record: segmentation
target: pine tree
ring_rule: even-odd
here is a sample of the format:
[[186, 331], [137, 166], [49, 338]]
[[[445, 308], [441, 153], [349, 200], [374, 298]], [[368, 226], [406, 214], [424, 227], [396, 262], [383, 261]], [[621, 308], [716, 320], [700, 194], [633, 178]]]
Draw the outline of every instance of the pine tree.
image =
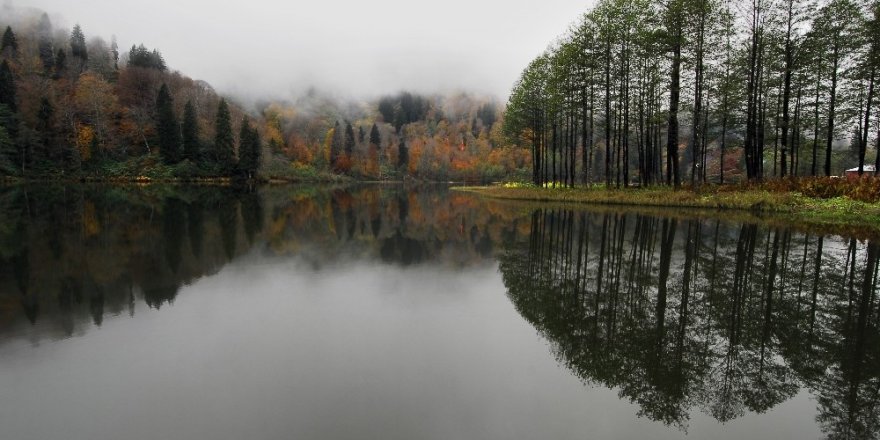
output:
[[344, 152], [350, 159], [354, 150], [355, 142], [355, 137], [354, 133], [353, 128], [350, 122], [346, 122], [345, 134], [344, 141]]
[[0, 132], [5, 133], [9, 143], [0, 152], [1, 155], [5, 158], [24, 174], [28, 156], [27, 153], [27, 145], [23, 143], [15, 143], [18, 133], [18, 123], [17, 114], [11, 111], [6, 104], [0, 103]]
[[161, 54], [157, 49], [150, 51], [142, 44], [136, 46], [132, 46], [129, 52], [129, 58], [128, 65], [131, 66], [156, 69], [160, 71], [165, 71], [167, 67]]
[[50, 100], [45, 96], [40, 99], [40, 106], [37, 115], [37, 129], [40, 134], [44, 150], [48, 151], [51, 146], [51, 138], [53, 134], [53, 130], [52, 121], [55, 110]]
[[71, 55], [76, 58], [80, 59], [83, 65], [88, 61], [88, 55], [85, 37], [79, 24], [76, 24], [73, 29], [70, 37]]
[[9, 110], [14, 113], [17, 111], [16, 100], [16, 88], [13, 74], [7, 61], [3, 60], [0, 64], [0, 104], [6, 105]]
[[214, 153], [216, 161], [228, 172], [234, 168], [235, 163], [234, 140], [231, 123], [231, 118], [229, 109], [225, 99], [221, 99], [217, 111], [215, 123]]
[[372, 126], [370, 133], [370, 143], [376, 146], [377, 149], [381, 149], [381, 137], [377, 125], [374, 123]]
[[43, 13], [38, 24], [38, 52], [43, 65], [44, 71], [46, 75], [51, 75], [53, 71], [55, 59], [55, 52], [53, 48], [51, 37], [51, 23], [47, 14]]
[[259, 165], [260, 149], [260, 143], [259, 134], [256, 129], [251, 127], [249, 118], [245, 115], [241, 123], [239, 151], [240, 154], [239, 169], [244, 173], [246, 177], [251, 178], [256, 174]]
[[163, 84], [159, 90], [156, 102], [156, 106], [158, 119], [157, 124], [158, 143], [163, 161], [167, 164], [175, 164], [181, 160], [180, 136], [180, 129], [173, 107], [173, 99], [169, 92], [167, 85]]
[[405, 142], [405, 139], [401, 138], [401, 141], [398, 150], [398, 165], [397, 163], [398, 168], [404, 172], [406, 172], [408, 167], [409, 159], [408, 148]]
[[14, 144], [5, 127], [0, 124], [0, 175], [8, 174], [12, 174], [14, 167], [12, 157], [15, 153]]
[[185, 106], [182, 125], [182, 134], [183, 158], [196, 162], [199, 158], [199, 150], [200, 146], [197, 116], [195, 107], [190, 99]]
[[7, 56], [14, 58], [18, 55], [18, 45], [17, 40], [10, 26], [7, 26], [2, 38], [2, 42], [0, 42], [0, 55]]
[[66, 54], [64, 49], [59, 48], [56, 55], [54, 65], [55, 73], [53, 78], [58, 79], [63, 76], [66, 66]]
[[339, 168], [340, 160], [342, 154], [343, 144], [342, 138], [343, 134], [338, 121], [334, 124], [330, 149], [330, 161], [332, 169], [338, 172]]

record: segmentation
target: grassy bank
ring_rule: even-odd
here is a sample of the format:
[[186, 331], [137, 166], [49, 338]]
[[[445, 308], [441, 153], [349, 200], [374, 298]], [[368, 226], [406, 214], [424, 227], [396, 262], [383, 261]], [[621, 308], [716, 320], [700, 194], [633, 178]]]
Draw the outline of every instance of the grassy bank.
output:
[[809, 227], [819, 227], [825, 232], [837, 232], [862, 237], [880, 237], [880, 203], [854, 200], [846, 196], [839, 196], [824, 198], [807, 196], [800, 192], [790, 191], [776, 191], [763, 187], [754, 186], [746, 187], [710, 186], [704, 187], [698, 192], [686, 189], [677, 191], [664, 187], [617, 189], [606, 189], [602, 187], [574, 188], [546, 188], [519, 185], [513, 186], [459, 187], [455, 189], [498, 199], [545, 203], [586, 204], [609, 207], [613, 206], [647, 208], [654, 214], [678, 214], [684, 211], [692, 211], [686, 214], [729, 218], [734, 217], [743, 220], [759, 218], [763, 221], [786, 223]]

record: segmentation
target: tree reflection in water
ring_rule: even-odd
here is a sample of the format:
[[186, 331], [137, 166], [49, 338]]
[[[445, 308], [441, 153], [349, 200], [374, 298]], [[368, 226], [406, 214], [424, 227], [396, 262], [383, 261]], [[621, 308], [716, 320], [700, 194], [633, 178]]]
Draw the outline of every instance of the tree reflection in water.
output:
[[26, 325], [43, 324], [39, 336], [66, 337], [75, 334], [90, 323], [101, 326], [105, 314], [135, 313], [138, 300], [155, 309], [173, 302], [183, 286], [220, 270], [225, 265], [251, 252], [268, 258], [292, 255], [305, 260], [316, 269], [354, 258], [365, 258], [406, 266], [437, 260], [451, 265], [492, 264], [493, 241], [529, 232], [527, 221], [514, 211], [490, 211], [472, 197], [451, 193], [444, 188], [424, 191], [375, 186], [335, 190], [300, 187], [242, 187], [122, 186], [116, 187], [75, 185], [66, 187], [30, 186], [0, 187], [0, 339]]
[[785, 228], [618, 213], [593, 213], [547, 208], [530, 214], [444, 189], [408, 189], [386, 186], [331, 190], [297, 187], [241, 188], [137, 186], [109, 187], [82, 185], [62, 187], [0, 187], [0, 341], [25, 335], [33, 339], [69, 337], [104, 323], [106, 315], [133, 315], [141, 304], [158, 309], [175, 301], [183, 287], [249, 255], [259, 258], [295, 258], [315, 270], [342, 270], [346, 261], [365, 260], [402, 266], [430, 263], [457, 267], [498, 264], [509, 296], [519, 313], [549, 340], [560, 363], [586, 382], [617, 389], [621, 397], [636, 403], [644, 417], [685, 429], [692, 413], [699, 410], [722, 422], [770, 410], [805, 389], [814, 395], [818, 404], [817, 423], [829, 438], [879, 438], [880, 349], [877, 283], [880, 247], [877, 243], [799, 233]]
[[508, 247], [500, 258], [500, 268], [509, 296], [518, 311], [551, 342], [558, 360], [586, 382], [618, 389], [620, 396], [638, 404], [642, 416], [685, 429], [692, 410], [701, 410], [723, 423], [750, 412], [762, 413], [794, 396], [803, 386], [818, 398], [817, 422], [829, 438], [878, 438], [880, 376], [878, 328], [880, 317], [877, 295], [878, 243], [798, 234], [786, 229], [764, 229], [752, 224], [733, 225], [713, 220], [678, 220], [641, 215], [595, 214], [559, 209], [544, 209], [533, 212], [529, 242]]

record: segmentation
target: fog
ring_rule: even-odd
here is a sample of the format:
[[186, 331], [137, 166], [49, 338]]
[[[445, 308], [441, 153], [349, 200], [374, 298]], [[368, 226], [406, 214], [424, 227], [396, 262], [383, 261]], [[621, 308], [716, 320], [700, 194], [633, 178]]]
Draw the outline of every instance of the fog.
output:
[[336, 0], [314, 1], [253, 0], [241, 3], [200, 0], [4, 0], [4, 4], [19, 8], [34, 7], [47, 11], [54, 25], [68, 28], [79, 22], [87, 37], [116, 35], [122, 50], [141, 43], [161, 50], [169, 67], [197, 79], [206, 80], [223, 93], [252, 98], [281, 98], [298, 95], [310, 87], [356, 97], [370, 97], [403, 89], [425, 93], [461, 91], [491, 94], [503, 100], [522, 69], [589, 6], [587, 1], [557, 0], [535, 0], [418, 2], [402, 0]]

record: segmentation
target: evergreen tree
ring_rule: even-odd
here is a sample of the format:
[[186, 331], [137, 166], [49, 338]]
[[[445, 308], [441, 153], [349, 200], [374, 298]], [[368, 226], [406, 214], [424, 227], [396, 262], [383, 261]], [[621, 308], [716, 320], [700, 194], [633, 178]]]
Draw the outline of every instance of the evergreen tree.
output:
[[157, 125], [158, 142], [162, 159], [167, 164], [175, 164], [181, 160], [180, 136], [180, 129], [173, 107], [173, 99], [169, 92], [167, 85], [163, 84], [159, 90], [156, 102], [156, 108], [158, 120]]
[[343, 134], [338, 121], [334, 125], [330, 148], [330, 163], [334, 171], [338, 171], [340, 158], [342, 154], [343, 145]]
[[59, 48], [56, 54], [54, 65], [55, 73], [53, 78], [58, 79], [63, 76], [66, 66], [66, 54], [64, 49]]
[[365, 140], [365, 131], [363, 127], [364, 126], [359, 126], [358, 131], [358, 142], [362, 144]]
[[372, 126], [370, 133], [370, 138], [369, 142], [374, 145], [375, 145], [377, 149], [381, 149], [381, 137], [377, 125], [374, 123]]
[[355, 141], [353, 128], [350, 122], [346, 122], [345, 134], [344, 141], [344, 151], [347, 156], [351, 158], [355, 144]]
[[11, 57], [16, 57], [18, 53], [18, 44], [15, 35], [12, 30], [8, 25], [2, 37], [2, 42], [0, 42], [0, 55]]
[[80, 26], [76, 24], [73, 29], [70, 37], [71, 55], [81, 61], [83, 65], [88, 61], [88, 53], [84, 35]]
[[161, 53], [155, 49], [151, 51], [146, 48], [143, 44], [137, 46], [133, 45], [130, 50], [128, 64], [131, 66], [156, 69], [164, 72], [167, 68]]
[[40, 106], [37, 115], [37, 130], [40, 136], [42, 156], [51, 162], [55, 162], [58, 158], [53, 155], [51, 150], [52, 144], [51, 140], [53, 136], [54, 131], [52, 122], [55, 110], [50, 100], [45, 96], [40, 99]]
[[405, 142], [405, 139], [401, 138], [401, 141], [399, 146], [398, 157], [398, 165], [397, 163], [398, 168], [406, 173], [409, 161], [409, 157], [408, 148]]
[[43, 13], [38, 24], [37, 32], [38, 36], [38, 50], [40, 58], [42, 62], [45, 74], [48, 75], [52, 74], [54, 67], [55, 55], [51, 38], [51, 23], [47, 14]]
[[24, 174], [27, 155], [27, 146], [23, 143], [16, 143], [15, 140], [18, 134], [18, 121], [16, 113], [12, 112], [6, 104], [0, 103], [0, 131], [2, 131], [10, 141], [0, 153], [7, 161], [13, 163], [15, 168], [20, 169]]
[[234, 167], [235, 163], [234, 140], [229, 109], [225, 99], [221, 99], [217, 111], [215, 123], [214, 153], [216, 161], [227, 171], [231, 171]]
[[11, 156], [14, 156], [14, 144], [5, 127], [0, 124], [0, 175], [9, 174], [13, 174], [14, 166]]
[[192, 161], [197, 161], [199, 158], [199, 150], [200, 146], [197, 116], [195, 107], [190, 99], [185, 106], [182, 125], [182, 133], [183, 157]]
[[9, 110], [13, 113], [17, 111], [16, 100], [16, 88], [13, 74], [7, 61], [3, 60], [0, 64], [0, 104], [6, 105]]
[[241, 124], [240, 135], [239, 153], [240, 157], [239, 164], [239, 169], [244, 173], [246, 177], [251, 178], [256, 174], [258, 168], [260, 155], [260, 140], [258, 131], [254, 128], [252, 128], [248, 117], [244, 116]]

